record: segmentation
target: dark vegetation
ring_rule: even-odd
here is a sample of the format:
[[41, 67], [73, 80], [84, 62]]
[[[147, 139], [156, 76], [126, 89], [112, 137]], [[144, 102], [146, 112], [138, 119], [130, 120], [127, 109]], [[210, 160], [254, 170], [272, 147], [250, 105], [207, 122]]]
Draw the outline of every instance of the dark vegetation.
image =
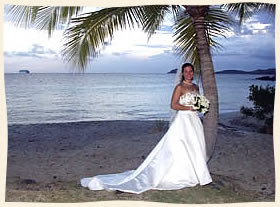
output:
[[249, 116], [257, 118], [259, 120], [263, 120], [264, 122], [264, 126], [260, 130], [261, 132], [268, 133], [272, 134], [273, 130], [273, 123], [274, 103], [275, 91], [275, 87], [267, 85], [268, 86], [264, 87], [256, 85], [252, 85], [248, 87], [250, 92], [248, 98], [252, 103], [253, 101], [253, 107], [248, 107], [242, 106], [240, 110], [240, 112], [246, 116]]

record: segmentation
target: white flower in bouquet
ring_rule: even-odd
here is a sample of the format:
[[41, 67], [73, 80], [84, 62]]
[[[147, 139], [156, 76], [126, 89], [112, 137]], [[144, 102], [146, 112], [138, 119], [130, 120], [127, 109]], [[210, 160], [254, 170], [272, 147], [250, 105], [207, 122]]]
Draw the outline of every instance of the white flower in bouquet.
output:
[[180, 97], [180, 102], [179, 100], [180, 104], [181, 104], [185, 106], [193, 106], [196, 102], [195, 97], [194, 99], [195, 95], [196, 94], [191, 93], [187, 93], [185, 94]]
[[201, 95], [198, 94], [194, 96], [194, 102], [193, 106], [195, 110], [204, 114], [207, 112], [208, 112], [210, 104], [209, 100], [205, 97], [205, 96]]

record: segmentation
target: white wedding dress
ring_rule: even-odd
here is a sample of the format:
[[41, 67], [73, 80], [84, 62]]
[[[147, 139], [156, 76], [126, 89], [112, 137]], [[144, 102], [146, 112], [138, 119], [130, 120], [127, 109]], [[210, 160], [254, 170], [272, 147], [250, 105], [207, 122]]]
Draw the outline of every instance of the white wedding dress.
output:
[[[205, 142], [202, 123], [196, 111], [178, 111], [172, 123], [164, 136], [143, 162], [137, 169], [116, 174], [99, 175], [92, 177], [81, 179], [81, 184], [83, 187], [87, 187], [91, 190], [104, 190], [112, 191], [116, 190], [138, 194], [151, 189], [162, 190], [171, 190], [180, 189], [186, 187], [192, 187], [198, 184], [205, 185], [213, 181], [212, 180], [207, 165], [207, 160]], [[193, 93], [187, 93], [184, 98], [191, 100]], [[181, 95], [179, 103], [184, 102]]]

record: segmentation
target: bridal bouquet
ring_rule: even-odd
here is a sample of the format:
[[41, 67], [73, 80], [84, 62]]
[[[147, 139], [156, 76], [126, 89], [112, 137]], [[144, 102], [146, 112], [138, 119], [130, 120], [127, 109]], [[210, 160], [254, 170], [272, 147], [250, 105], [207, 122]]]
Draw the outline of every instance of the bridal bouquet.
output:
[[194, 96], [194, 100], [193, 105], [194, 109], [204, 114], [207, 112], [208, 112], [210, 103], [208, 99], [205, 96], [197, 94], [197, 95]]

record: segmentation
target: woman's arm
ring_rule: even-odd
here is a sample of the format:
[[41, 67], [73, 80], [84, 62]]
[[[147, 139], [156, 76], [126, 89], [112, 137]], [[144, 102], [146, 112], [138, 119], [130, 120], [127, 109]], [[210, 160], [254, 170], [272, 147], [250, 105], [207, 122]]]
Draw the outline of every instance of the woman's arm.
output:
[[181, 86], [179, 85], [177, 85], [174, 90], [173, 93], [171, 103], [171, 108], [175, 110], [190, 110], [194, 111], [193, 107], [191, 106], [184, 106], [180, 104], [179, 105], [179, 100], [181, 93]]

